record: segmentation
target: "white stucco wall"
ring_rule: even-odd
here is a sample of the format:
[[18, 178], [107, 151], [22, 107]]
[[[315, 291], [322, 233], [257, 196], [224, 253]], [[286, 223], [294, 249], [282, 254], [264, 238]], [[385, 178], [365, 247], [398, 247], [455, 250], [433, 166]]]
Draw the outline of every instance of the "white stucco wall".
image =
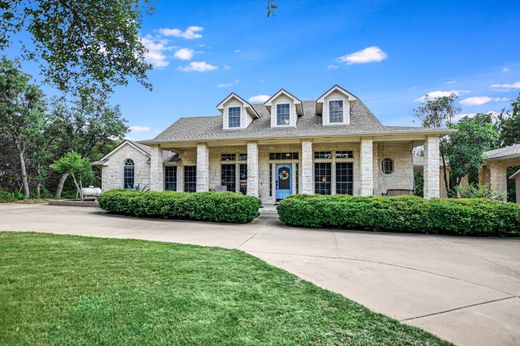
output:
[[135, 174], [134, 183], [135, 186], [139, 185], [142, 187], [150, 185], [150, 170], [149, 157], [142, 152], [136, 149], [129, 144], [125, 144], [109, 157], [106, 163], [106, 166], [102, 166], [101, 172], [102, 176], [102, 190], [104, 191], [112, 189], [116, 189], [123, 188], [124, 163], [126, 159], [132, 159], [135, 165], [134, 170]]
[[[323, 109], [322, 119], [323, 125], [342, 125], [350, 123], [350, 104], [347, 95], [338, 91], [334, 91], [328, 95], [324, 98]], [[343, 123], [329, 123], [329, 101], [333, 100], [343, 100]]]
[[[244, 106], [242, 102], [241, 102], [235, 98], [232, 98], [223, 104], [223, 128], [232, 130], [234, 129], [247, 128], [253, 119], [249, 114]], [[229, 128], [229, 122], [228, 117], [229, 111], [229, 107], [240, 107], [241, 120], [240, 121], [240, 128]]]

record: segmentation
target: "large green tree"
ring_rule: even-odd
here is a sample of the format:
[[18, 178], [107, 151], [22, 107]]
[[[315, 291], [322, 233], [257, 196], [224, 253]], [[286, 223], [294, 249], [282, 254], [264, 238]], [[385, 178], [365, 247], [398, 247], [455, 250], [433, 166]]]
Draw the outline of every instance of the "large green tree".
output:
[[42, 74], [47, 81], [63, 91], [82, 89], [89, 90], [96, 88], [106, 91], [112, 90], [114, 86], [127, 84], [130, 78], [134, 78], [143, 85], [150, 87], [147, 78], [147, 71], [152, 67], [144, 61], [145, 48], [139, 36], [143, 14], [153, 12], [153, 1], [145, 0], [86, 0], [78, 1], [56, 0], [0, 0], [0, 49], [4, 50], [11, 44], [14, 38], [22, 40], [25, 36], [16, 34], [23, 32], [29, 33], [29, 42], [23, 41], [27, 57], [33, 58], [40, 63]]
[[512, 101], [511, 106], [512, 108], [510, 112], [505, 110], [500, 113], [497, 118], [497, 126], [500, 133], [500, 141], [499, 145], [502, 147], [516, 144], [520, 144], [520, 92], [519, 95]]
[[30, 83], [30, 76], [21, 71], [18, 64], [3, 57], [0, 60], [0, 133], [2, 133], [2, 137], [7, 138], [16, 150], [20, 167], [22, 188], [23, 187], [24, 198], [29, 198], [30, 193], [26, 159], [28, 149], [34, 147], [35, 141], [44, 131], [46, 124], [46, 118], [45, 114], [46, 106], [43, 93], [38, 86]]
[[[114, 146], [122, 141], [128, 130], [126, 121], [122, 116], [119, 106], [111, 106], [106, 98], [97, 93], [78, 98], [68, 99], [64, 97], [54, 100], [52, 107], [52, 136], [57, 137], [61, 139], [58, 155], [62, 155], [67, 152], [73, 151], [92, 161], [98, 160], [103, 155], [110, 151]], [[55, 190], [55, 197], [59, 198], [65, 182], [68, 176], [68, 172], [64, 172], [61, 176], [59, 181]]]
[[458, 130], [450, 135], [447, 147], [447, 152], [451, 169], [449, 179], [449, 191], [453, 191], [461, 182], [462, 178], [468, 177], [471, 183], [478, 183], [478, 173], [485, 160], [484, 152], [495, 148], [499, 139], [499, 133], [494, 125], [490, 114], [477, 114], [472, 117], [463, 117], [458, 123], [449, 125], [449, 127]]
[[77, 195], [79, 195], [80, 199], [83, 200], [83, 191], [82, 191], [84, 184], [88, 184], [93, 178], [92, 166], [89, 160], [82, 158], [80, 154], [75, 152], [69, 152], [51, 164], [51, 168], [57, 172], [62, 174], [65, 173], [69, 174], [72, 178], [77, 191]]
[[[414, 110], [414, 118], [421, 121], [422, 126], [432, 128], [447, 128], [452, 124], [462, 109], [454, 105], [457, 98], [456, 94], [450, 94], [452, 95], [435, 98], [430, 98], [427, 94], [422, 104]], [[440, 139], [440, 152], [443, 165], [443, 172], [446, 191], [450, 191], [447, 162], [450, 144], [448, 135]]]

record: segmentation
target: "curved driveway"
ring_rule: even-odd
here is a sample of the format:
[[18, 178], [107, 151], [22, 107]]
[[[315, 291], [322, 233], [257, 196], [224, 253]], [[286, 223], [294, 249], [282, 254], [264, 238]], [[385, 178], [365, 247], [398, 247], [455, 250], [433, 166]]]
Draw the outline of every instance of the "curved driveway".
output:
[[520, 239], [469, 238], [459, 237], [301, 229], [288, 227], [278, 222], [274, 210], [268, 210], [254, 223], [246, 225], [234, 225], [149, 219], [141, 219], [108, 215], [95, 208], [64, 207], [43, 205], [0, 204], [0, 230], [46, 232], [104, 237], [141, 239], [194, 244], [240, 249], [323, 287], [341, 294], [376, 311], [429, 331], [452, 342], [463, 345], [520, 345]]

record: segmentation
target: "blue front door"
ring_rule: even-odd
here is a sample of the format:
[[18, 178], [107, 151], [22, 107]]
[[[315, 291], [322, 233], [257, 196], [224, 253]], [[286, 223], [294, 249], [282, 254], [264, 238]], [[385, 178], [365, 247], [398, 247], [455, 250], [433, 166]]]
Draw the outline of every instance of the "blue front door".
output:
[[292, 185], [291, 168], [291, 164], [276, 164], [276, 200], [280, 200], [284, 198], [292, 193]]

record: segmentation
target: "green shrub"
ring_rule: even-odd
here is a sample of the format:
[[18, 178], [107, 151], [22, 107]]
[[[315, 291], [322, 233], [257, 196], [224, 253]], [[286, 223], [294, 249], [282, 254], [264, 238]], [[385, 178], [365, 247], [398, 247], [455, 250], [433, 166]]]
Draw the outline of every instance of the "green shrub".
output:
[[331, 196], [313, 195], [293, 195], [284, 199], [277, 207], [280, 220], [287, 224], [295, 226], [332, 228], [395, 232], [426, 233], [461, 235], [488, 236], [520, 236], [520, 206], [512, 203], [500, 202], [487, 199], [436, 199], [428, 200], [413, 196], [387, 197], [354, 197], [342, 195]]
[[261, 202], [258, 198], [230, 192], [210, 192], [186, 193], [169, 191], [159, 192], [144, 192], [132, 190], [111, 190], [101, 194], [99, 201], [100, 207], [112, 213], [144, 217], [157, 217], [206, 221], [236, 223], [242, 223], [251, 222], [258, 214]]
[[0, 188], [0, 203], [5, 203], [18, 200], [18, 193], [14, 192], [11, 192], [4, 190]]
[[471, 184], [466, 186], [462, 186], [460, 185], [455, 188], [456, 192], [460, 195], [461, 198], [484, 198], [501, 201], [507, 201], [507, 192], [500, 192], [491, 190], [490, 186], [484, 185], [479, 185]]

